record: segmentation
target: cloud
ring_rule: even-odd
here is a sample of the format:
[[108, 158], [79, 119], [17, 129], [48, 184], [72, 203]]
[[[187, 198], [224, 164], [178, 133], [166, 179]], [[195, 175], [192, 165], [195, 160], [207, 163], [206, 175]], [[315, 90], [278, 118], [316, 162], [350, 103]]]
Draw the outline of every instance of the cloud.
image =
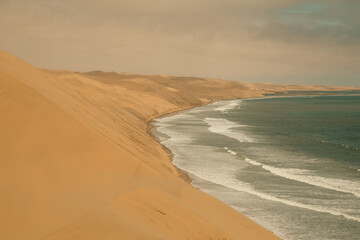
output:
[[75, 0], [71, 1], [59, 0], [14, 0], [10, 1], [2, 0], [0, 4], [0, 47], [41, 67], [71, 69], [82, 71], [97, 69], [134, 72], [148, 74], [168, 74], [218, 77], [237, 80], [310, 83], [310, 81], [325, 82], [330, 78], [345, 76], [350, 79], [347, 83], [337, 82], [341, 84], [355, 85], [357, 80], [360, 48], [359, 1], [324, 0], [320, 1], [298, 0], [252, 0], [221, 0], [155, 0], [151, 1], [139, 0], [126, 1], [112, 0]]

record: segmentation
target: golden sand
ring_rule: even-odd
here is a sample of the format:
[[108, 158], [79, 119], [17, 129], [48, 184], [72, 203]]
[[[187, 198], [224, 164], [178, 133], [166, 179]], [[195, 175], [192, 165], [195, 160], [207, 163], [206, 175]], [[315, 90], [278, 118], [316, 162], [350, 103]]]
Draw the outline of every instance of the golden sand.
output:
[[38, 69], [0, 50], [0, 235], [0, 239], [14, 240], [21, 239], [81, 239], [85, 240], [98, 239], [229, 239], [270, 240], [279, 238], [220, 201], [194, 188], [181, 178], [181, 174], [171, 163], [171, 159], [162, 146], [148, 134], [147, 125], [151, 119], [165, 114], [206, 104], [214, 100], [263, 96], [265, 92], [304, 89], [312, 89], [307, 86], [284, 86], [260, 84], [249, 84], [211, 79], [107, 73], [96, 71], [88, 73], [78, 73], [70, 71], [54, 71]]

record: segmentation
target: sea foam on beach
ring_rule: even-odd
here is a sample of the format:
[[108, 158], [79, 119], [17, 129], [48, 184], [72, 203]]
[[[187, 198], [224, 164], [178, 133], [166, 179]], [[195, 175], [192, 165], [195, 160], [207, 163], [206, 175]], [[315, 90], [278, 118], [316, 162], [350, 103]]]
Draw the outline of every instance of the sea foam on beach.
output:
[[[163, 142], [174, 154], [174, 164], [189, 173], [193, 185], [229, 204], [286, 240], [330, 239], [356, 240], [360, 233], [360, 200], [359, 151], [354, 151], [358, 146], [360, 123], [357, 117], [360, 112], [357, 107], [360, 102], [360, 97], [344, 97], [282, 98], [224, 101], [188, 111], [175, 119], [165, 118], [161, 130], [171, 138]], [[343, 145], [350, 146], [344, 149]]]

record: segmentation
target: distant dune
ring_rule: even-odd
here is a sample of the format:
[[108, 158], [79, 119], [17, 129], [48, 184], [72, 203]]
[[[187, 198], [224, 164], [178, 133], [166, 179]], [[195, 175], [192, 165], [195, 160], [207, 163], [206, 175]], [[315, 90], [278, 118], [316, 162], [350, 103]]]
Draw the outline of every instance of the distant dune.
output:
[[264, 84], [250, 84], [212, 79], [108, 73], [97, 71], [86, 73], [67, 71], [40, 70], [0, 50], [0, 235], [0, 239], [62, 239], [80, 239], [84, 240], [99, 239], [206, 239], [280, 239], [273, 234], [221, 202], [189, 185], [173, 165], [168, 154], [148, 133], [148, 121], [161, 115], [209, 103], [215, 100], [237, 98], [258, 97], [267, 92], [294, 90], [340, 90], [344, 88], [313, 87], [309, 86], [284, 86]]

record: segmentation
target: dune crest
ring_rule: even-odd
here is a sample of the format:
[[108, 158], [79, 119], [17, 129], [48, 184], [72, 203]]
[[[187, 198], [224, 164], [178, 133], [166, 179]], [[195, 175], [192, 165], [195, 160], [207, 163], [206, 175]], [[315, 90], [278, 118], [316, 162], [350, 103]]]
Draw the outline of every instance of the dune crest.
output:
[[[218, 99], [261, 96], [266, 90], [264, 86], [227, 81], [197, 78], [162, 76], [146, 76], [100, 72], [79, 73], [68, 71], [40, 70], [7, 53], [0, 51], [0, 234], [1, 239], [187, 239], [280, 239], [273, 234], [214, 198], [192, 187], [182, 179], [162, 146], [149, 135], [147, 125], [150, 120], [161, 115], [205, 104]], [[277, 87], [271, 84], [271, 92]]]

